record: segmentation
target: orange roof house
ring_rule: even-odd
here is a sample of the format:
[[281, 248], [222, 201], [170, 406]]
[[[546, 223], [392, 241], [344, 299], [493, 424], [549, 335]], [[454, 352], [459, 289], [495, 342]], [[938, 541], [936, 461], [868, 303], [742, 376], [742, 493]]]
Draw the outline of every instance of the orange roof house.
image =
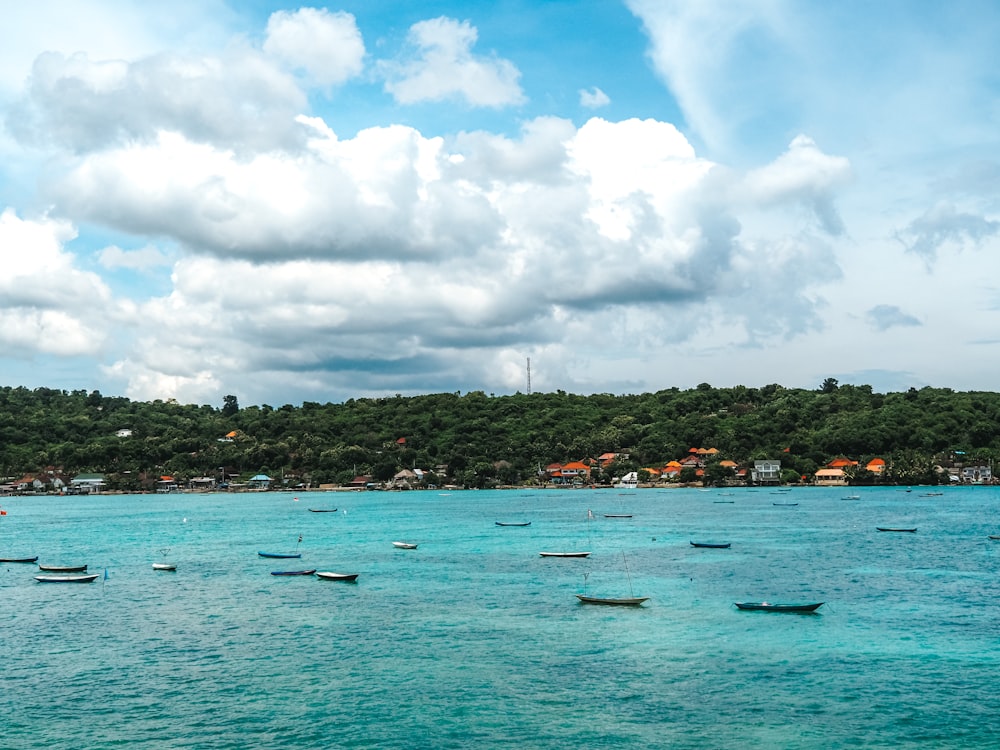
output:
[[857, 466], [859, 462], [842, 457], [840, 457], [833, 460], [827, 464], [827, 468], [838, 468], [842, 469], [849, 466]]
[[872, 473], [880, 474], [886, 469], [886, 462], [880, 458], [873, 458], [866, 466], [866, 470]]

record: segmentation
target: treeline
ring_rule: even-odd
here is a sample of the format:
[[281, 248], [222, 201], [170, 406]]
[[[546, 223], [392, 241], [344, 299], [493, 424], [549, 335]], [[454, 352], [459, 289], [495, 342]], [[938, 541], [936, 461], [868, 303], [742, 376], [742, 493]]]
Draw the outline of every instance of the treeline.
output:
[[[309, 484], [350, 482], [356, 475], [367, 474], [382, 482], [403, 468], [444, 469], [449, 480], [472, 486], [526, 482], [549, 463], [595, 458], [607, 452], [628, 453], [629, 459], [610, 467], [609, 474], [663, 464], [686, 455], [691, 447], [717, 447], [719, 458], [743, 463], [762, 458], [780, 459], [789, 477], [811, 474], [835, 457], [845, 456], [863, 463], [880, 456], [891, 465], [887, 481], [930, 484], [937, 480], [934, 466], [957, 457], [969, 464], [989, 464], [1000, 452], [1000, 394], [933, 388], [881, 394], [866, 385], [841, 385], [829, 378], [817, 390], [791, 389], [780, 386], [715, 388], [705, 383], [689, 390], [670, 389], [635, 395], [540, 393], [494, 396], [479, 392], [355, 399], [340, 403], [240, 407], [236, 397], [228, 395], [220, 406], [185, 405], [170, 401], [137, 402], [96, 392], [0, 387], [0, 472], [8, 479], [54, 467], [69, 475], [98, 471], [125, 488], [166, 473], [182, 481], [197, 476], [219, 477], [222, 472], [292, 477]], [[118, 430], [131, 430], [130, 437], [118, 437]]]

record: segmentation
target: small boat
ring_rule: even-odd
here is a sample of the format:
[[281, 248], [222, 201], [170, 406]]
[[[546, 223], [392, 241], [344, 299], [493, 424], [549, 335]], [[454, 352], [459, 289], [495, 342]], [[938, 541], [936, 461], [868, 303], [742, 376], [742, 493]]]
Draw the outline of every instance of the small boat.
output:
[[35, 580], [41, 583], [88, 583], [97, 579], [100, 574], [88, 574], [86, 575], [64, 575], [42, 576], [35, 576]]
[[417, 549], [418, 545], [416, 543], [398, 542], [391, 542], [395, 548], [402, 549], [409, 549], [407, 550]]
[[736, 501], [730, 500], [716, 500], [712, 503], [719, 504], [732, 504]]
[[988, 538], [992, 540], [1000, 540], [1000, 535], [989, 535], [989, 537]]
[[0, 558], [0, 563], [34, 563], [38, 561], [38, 556], [27, 558]]
[[503, 527], [524, 527], [532, 525], [530, 521], [526, 522], [502, 522], [496, 521], [495, 525]]
[[824, 602], [800, 604], [786, 604], [763, 602], [736, 602], [735, 605], [738, 609], [748, 611], [760, 611], [790, 613], [814, 613]]
[[860, 495], [846, 495], [841, 498], [843, 500], [858, 500], [860, 499]]
[[914, 533], [917, 531], [917, 528], [904, 528], [882, 527], [876, 527], [877, 531], [882, 532], [891, 532]]
[[315, 574], [317, 578], [330, 581], [351, 582], [356, 582], [359, 574], [355, 573], [351, 574], [347, 573], [327, 572], [317, 572]]
[[153, 563], [152, 566], [153, 570], [158, 571], [162, 571], [171, 572], [176, 571], [176, 565], [171, 563]]
[[631, 518], [634, 516], [631, 514], [604, 514], [604, 518]]
[[[627, 559], [623, 550], [623, 563], [628, 581], [630, 597], [596, 597], [585, 594], [575, 594], [580, 603], [613, 606], [625, 606], [636, 607], [641, 605], [650, 598], [648, 597], [635, 597], [632, 587], [631, 576], [628, 568]], [[587, 580], [587, 574], [585, 574], [583, 579]]]
[[800, 503], [794, 502], [795, 503], [779, 502], [773, 502], [772, 505], [777, 506], [782, 506], [787, 507], [796, 506]]
[[312, 575], [316, 573], [315, 568], [310, 570], [286, 571], [272, 571], [270, 575], [277, 576], [308, 576]]
[[330, 513], [337, 512], [338, 508], [328, 509], [316, 509], [310, 508], [308, 512], [321, 513]]
[[47, 572], [60, 573], [82, 573], [86, 571], [88, 566], [86, 565], [70, 566], [61, 566], [39, 565], [39, 570]]
[[263, 558], [291, 559], [296, 558], [301, 558], [302, 554], [300, 553], [274, 553], [259, 551], [258, 555]]
[[649, 597], [610, 598], [594, 597], [576, 594], [581, 603], [615, 606], [639, 606], [649, 599]]
[[583, 558], [588, 556], [592, 553], [588, 551], [586, 552], [541, 552], [538, 554], [542, 557], [567, 558]]
[[699, 542], [690, 541], [691, 546], [698, 548], [704, 548], [727, 549], [731, 547], [731, 543], [721, 543]]

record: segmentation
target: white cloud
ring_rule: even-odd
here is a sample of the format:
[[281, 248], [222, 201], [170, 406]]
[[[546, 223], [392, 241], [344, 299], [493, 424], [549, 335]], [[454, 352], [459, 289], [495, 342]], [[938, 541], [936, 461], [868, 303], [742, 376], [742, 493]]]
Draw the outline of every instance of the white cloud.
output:
[[414, 58], [398, 61], [382, 61], [380, 67], [386, 78], [385, 89], [401, 104], [412, 104], [424, 101], [439, 101], [451, 98], [460, 98], [472, 106], [497, 108], [523, 103], [525, 97], [518, 83], [521, 74], [510, 61], [494, 57], [475, 56], [471, 51], [478, 38], [477, 29], [467, 22], [442, 17], [416, 23], [410, 28], [409, 41], [416, 51]]
[[0, 277], [0, 343], [5, 349], [14, 348], [22, 356], [35, 352], [53, 353], [66, 356], [91, 353], [102, 345], [106, 335], [104, 328], [115, 313], [109, 290], [95, 274], [82, 271], [74, 267], [73, 256], [64, 250], [64, 244], [76, 238], [76, 231], [69, 223], [45, 218], [24, 220], [8, 207], [0, 215], [0, 265], [5, 271]]
[[590, 89], [583, 89], [579, 91], [580, 101], [581, 106], [591, 109], [597, 109], [608, 105], [611, 101], [607, 94], [598, 87], [593, 87]]
[[[823, 301], [815, 289], [838, 275], [829, 247], [815, 238], [772, 231], [762, 236], [743, 232], [740, 216], [753, 213], [764, 200], [748, 201], [747, 178], [701, 159], [675, 127], [655, 120], [589, 121], [577, 130], [570, 122], [546, 117], [526, 124], [519, 140], [473, 132], [447, 142], [404, 127], [374, 128], [341, 140], [321, 120], [306, 118], [301, 123], [312, 134], [300, 155], [274, 153], [248, 159], [167, 133], [154, 142], [82, 157], [51, 194], [60, 210], [135, 233], [173, 237], [190, 253], [174, 265], [172, 294], [145, 302], [137, 316], [140, 346], [122, 357], [115, 374], [135, 373], [128, 392], [135, 397], [161, 397], [166, 388], [177, 398], [201, 400], [216, 384], [242, 382], [250, 390], [281, 379], [357, 394], [359, 372], [372, 392], [419, 390], [424, 372], [434, 372], [434, 382], [510, 383], [513, 345], [541, 352], [590, 351], [595, 330], [638, 339], [637, 349], [655, 353], [664, 334], [663, 315], [671, 315], [670, 340], [677, 346], [697, 331], [699, 340], [758, 346], [820, 328]], [[758, 179], [769, 211], [777, 217], [793, 213], [815, 184], [831, 199], [839, 183], [826, 180], [827, 161], [814, 155], [787, 169], [782, 155], [769, 167], [774, 179]], [[106, 260], [122, 263], [120, 253], [109, 250]]]
[[300, 144], [304, 133], [294, 119], [306, 105], [306, 97], [291, 78], [254, 50], [235, 45], [224, 58], [194, 58], [165, 53], [134, 62], [94, 61], [81, 52], [68, 57], [56, 52], [45, 52], [35, 60], [27, 93], [7, 114], [6, 127], [25, 144], [53, 144], [78, 152], [103, 149], [121, 143], [153, 141], [162, 130], [181, 132], [191, 139], [240, 151], [277, 148], [296, 149]]
[[112, 244], [98, 251], [98, 261], [102, 267], [109, 269], [125, 268], [142, 271], [169, 265], [169, 260], [163, 252], [154, 246], [146, 246], [137, 250], [125, 250]]
[[345, 12], [331, 12], [325, 9], [303, 8], [293, 12], [279, 11], [271, 15], [267, 25], [267, 37], [263, 47], [264, 52], [279, 59], [293, 68], [304, 70], [312, 80], [323, 86], [340, 84], [362, 73], [365, 51], [364, 42], [353, 15]]

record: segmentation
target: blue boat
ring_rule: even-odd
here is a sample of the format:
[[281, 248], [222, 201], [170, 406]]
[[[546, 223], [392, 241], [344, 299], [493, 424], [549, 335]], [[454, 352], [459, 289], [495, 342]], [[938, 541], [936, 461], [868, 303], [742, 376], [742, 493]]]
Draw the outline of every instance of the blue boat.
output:
[[315, 568], [310, 570], [288, 571], [272, 571], [270, 575], [277, 576], [310, 576], [316, 573]]
[[259, 550], [258, 555], [263, 558], [275, 558], [284, 559], [301, 558], [301, 553], [275, 553], [260, 551]]

